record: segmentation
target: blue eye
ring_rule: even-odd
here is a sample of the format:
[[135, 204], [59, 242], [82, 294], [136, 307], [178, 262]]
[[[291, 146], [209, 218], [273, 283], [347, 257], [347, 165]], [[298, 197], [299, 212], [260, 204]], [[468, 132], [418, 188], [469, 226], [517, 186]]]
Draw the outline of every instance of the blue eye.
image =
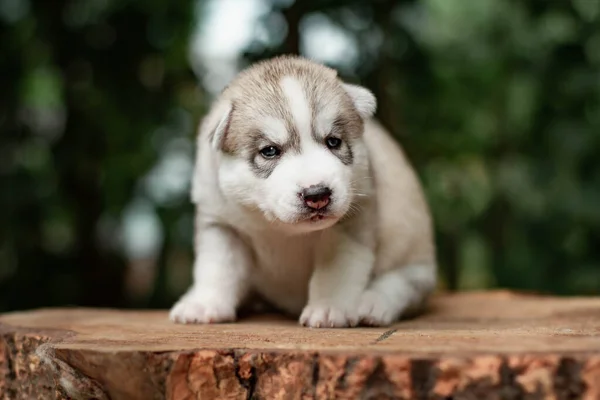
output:
[[336, 149], [340, 147], [342, 143], [342, 140], [338, 138], [334, 137], [328, 137], [326, 140], [326, 144], [329, 149]]
[[260, 154], [265, 158], [267, 159], [271, 159], [276, 157], [280, 155], [281, 151], [280, 149], [274, 146], [266, 146], [260, 150]]

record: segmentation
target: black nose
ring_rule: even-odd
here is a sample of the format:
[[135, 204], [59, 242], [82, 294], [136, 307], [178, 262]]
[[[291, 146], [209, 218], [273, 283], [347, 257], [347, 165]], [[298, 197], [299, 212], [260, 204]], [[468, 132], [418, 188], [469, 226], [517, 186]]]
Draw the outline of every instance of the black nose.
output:
[[310, 208], [315, 209], [319, 209], [323, 208], [328, 205], [330, 201], [330, 197], [332, 193], [331, 189], [325, 186], [321, 185], [313, 185], [308, 188], [302, 190], [301, 195], [306, 205]]

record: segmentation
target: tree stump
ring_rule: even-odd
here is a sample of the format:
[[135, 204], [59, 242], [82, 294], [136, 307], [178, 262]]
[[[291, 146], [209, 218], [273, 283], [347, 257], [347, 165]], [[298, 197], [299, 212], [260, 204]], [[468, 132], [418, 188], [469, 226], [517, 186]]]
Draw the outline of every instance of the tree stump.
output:
[[600, 399], [600, 298], [562, 298], [522, 295], [504, 292], [489, 292], [437, 296], [426, 314], [388, 328], [310, 329], [298, 326], [296, 321], [274, 316], [254, 317], [234, 324], [214, 325], [177, 325], [170, 322], [165, 311], [128, 311], [93, 309], [49, 309], [0, 315], [0, 399], [11, 399], [392, 399]]

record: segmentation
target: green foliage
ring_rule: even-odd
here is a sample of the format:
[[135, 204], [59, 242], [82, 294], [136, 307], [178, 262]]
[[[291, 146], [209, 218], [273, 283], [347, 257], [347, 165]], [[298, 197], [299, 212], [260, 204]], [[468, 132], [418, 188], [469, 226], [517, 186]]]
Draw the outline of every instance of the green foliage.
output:
[[[2, 44], [0, 110], [1, 150], [0, 185], [0, 309], [7, 309], [60, 304], [105, 305], [123, 306], [130, 303], [124, 287], [126, 262], [117, 235], [122, 211], [133, 198], [147, 195], [138, 181], [155, 164], [164, 141], [156, 132], [173, 122], [168, 119], [173, 113], [198, 114], [198, 101], [185, 103], [180, 100], [187, 92], [195, 90], [195, 80], [187, 65], [187, 46], [194, 13], [191, 1], [165, 2], [63, 1], [55, 2], [31, 1], [24, 11], [8, 13], [5, 6], [0, 26], [0, 40]], [[177, 135], [190, 139], [194, 130], [188, 128]]]
[[[565, 294], [596, 294], [600, 292], [600, 82], [600, 2], [594, 0], [539, 1], [383, 0], [270, 1], [271, 12], [259, 21], [259, 28], [275, 40], [254, 40], [245, 51], [241, 65], [280, 53], [301, 51], [303, 23], [316, 15], [344, 31], [357, 46], [356, 58], [336, 64], [345, 79], [366, 84], [379, 98], [378, 117], [400, 140], [421, 176], [435, 218], [439, 258], [445, 285], [452, 289], [476, 289], [496, 286]], [[194, 128], [205, 104], [189, 67], [188, 48], [195, 15], [193, 1], [26, 1], [0, 0], [0, 273], [0, 310], [66, 304], [129, 306], [166, 306], [186, 285], [191, 261], [192, 211], [185, 191], [157, 192], [152, 185], [171, 154], [192, 156]], [[135, 260], [126, 257], [121, 227], [124, 216], [147, 212], [162, 229], [158, 251], [151, 259]], [[144, 262], [158, 267], [147, 276], [129, 275]], [[146, 290], [134, 289], [138, 283], [149, 279]], [[282, 18], [288, 25], [282, 34]]]

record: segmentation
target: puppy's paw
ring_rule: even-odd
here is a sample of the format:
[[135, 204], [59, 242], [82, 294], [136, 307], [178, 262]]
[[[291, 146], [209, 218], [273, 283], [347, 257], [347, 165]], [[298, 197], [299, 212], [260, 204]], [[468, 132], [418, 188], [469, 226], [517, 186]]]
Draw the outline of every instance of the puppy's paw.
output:
[[354, 308], [350, 308], [332, 304], [324, 303], [318, 303], [316, 304], [310, 304], [305, 307], [300, 317], [300, 323], [304, 326], [315, 328], [340, 328], [357, 326], [358, 321], [358, 317]]
[[170, 312], [170, 319], [177, 323], [188, 324], [192, 323], [205, 324], [229, 322], [235, 321], [236, 317], [236, 312], [235, 307], [219, 301], [202, 299], [193, 296], [187, 295], [179, 300], [173, 307]]
[[398, 317], [401, 310], [399, 310], [395, 307], [381, 294], [375, 291], [367, 290], [362, 294], [358, 309], [359, 324], [369, 326], [387, 326], [392, 324]]

